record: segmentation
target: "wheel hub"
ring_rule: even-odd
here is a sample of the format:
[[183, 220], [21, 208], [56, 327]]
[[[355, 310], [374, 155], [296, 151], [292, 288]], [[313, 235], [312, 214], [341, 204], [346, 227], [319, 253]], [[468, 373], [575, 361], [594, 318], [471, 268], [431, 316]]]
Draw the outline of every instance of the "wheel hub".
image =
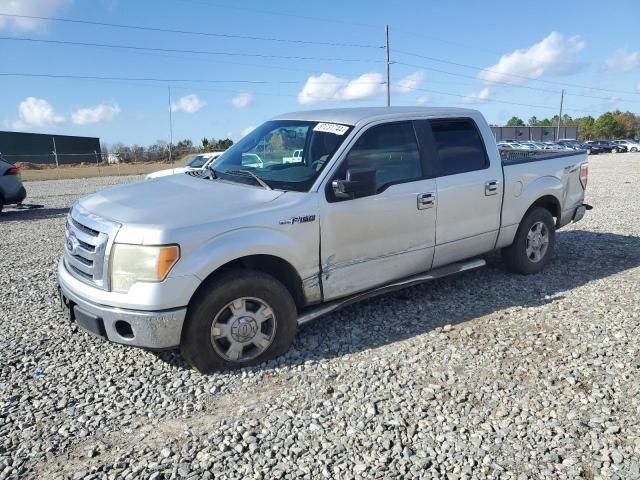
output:
[[258, 324], [254, 318], [247, 316], [238, 318], [234, 321], [231, 327], [231, 337], [238, 342], [244, 343], [248, 342], [254, 338], [258, 330]]
[[536, 222], [531, 228], [528, 233], [527, 238], [526, 254], [530, 260], [537, 263], [543, 258], [547, 251], [549, 242], [548, 229], [542, 222]]
[[253, 297], [240, 297], [228, 303], [215, 315], [211, 327], [211, 342], [214, 349], [223, 359], [235, 362], [243, 362], [255, 358], [268, 349], [273, 342], [277, 326], [277, 319], [273, 310], [264, 300]]

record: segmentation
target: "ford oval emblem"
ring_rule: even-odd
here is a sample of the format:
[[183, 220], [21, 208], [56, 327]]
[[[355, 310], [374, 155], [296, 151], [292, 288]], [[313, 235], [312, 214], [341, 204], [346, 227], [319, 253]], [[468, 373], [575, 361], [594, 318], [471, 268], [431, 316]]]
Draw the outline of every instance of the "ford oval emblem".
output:
[[77, 254], [77, 249], [79, 245], [79, 243], [75, 235], [71, 234], [70, 234], [67, 239], [66, 245], [69, 252], [73, 255]]

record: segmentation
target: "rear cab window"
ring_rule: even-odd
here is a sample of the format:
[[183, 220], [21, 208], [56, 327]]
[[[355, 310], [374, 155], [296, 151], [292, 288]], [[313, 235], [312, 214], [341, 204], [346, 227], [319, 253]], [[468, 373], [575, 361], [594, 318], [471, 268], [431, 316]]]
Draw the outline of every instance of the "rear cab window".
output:
[[484, 143], [476, 124], [471, 118], [454, 118], [446, 119], [421, 120], [416, 122], [416, 129], [422, 137], [422, 141], [438, 160], [438, 176], [445, 176], [486, 169], [490, 164]]

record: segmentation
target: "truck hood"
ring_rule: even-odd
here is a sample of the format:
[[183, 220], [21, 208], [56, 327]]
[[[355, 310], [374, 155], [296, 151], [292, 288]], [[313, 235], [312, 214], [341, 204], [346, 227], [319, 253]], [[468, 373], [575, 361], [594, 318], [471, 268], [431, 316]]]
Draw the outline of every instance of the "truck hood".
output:
[[186, 174], [178, 174], [109, 188], [83, 198], [79, 201], [81, 207], [94, 214], [121, 224], [147, 225], [156, 227], [174, 228], [211, 222], [240, 215], [248, 211], [255, 210], [281, 196], [284, 192], [246, 185], [194, 177]]

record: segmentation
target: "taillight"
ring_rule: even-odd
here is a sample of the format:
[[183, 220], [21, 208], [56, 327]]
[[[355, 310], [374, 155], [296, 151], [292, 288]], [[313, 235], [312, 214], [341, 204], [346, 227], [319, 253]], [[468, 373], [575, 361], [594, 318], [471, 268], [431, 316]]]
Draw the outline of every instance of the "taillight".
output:
[[19, 174], [19, 170], [17, 167], [13, 166], [12, 165], [5, 173], [5, 175], [17, 175]]
[[587, 189], [586, 188], [588, 180], [588, 163], [587, 165], [586, 163], [581, 165], [580, 170], [580, 181], [583, 188], [583, 189]]

